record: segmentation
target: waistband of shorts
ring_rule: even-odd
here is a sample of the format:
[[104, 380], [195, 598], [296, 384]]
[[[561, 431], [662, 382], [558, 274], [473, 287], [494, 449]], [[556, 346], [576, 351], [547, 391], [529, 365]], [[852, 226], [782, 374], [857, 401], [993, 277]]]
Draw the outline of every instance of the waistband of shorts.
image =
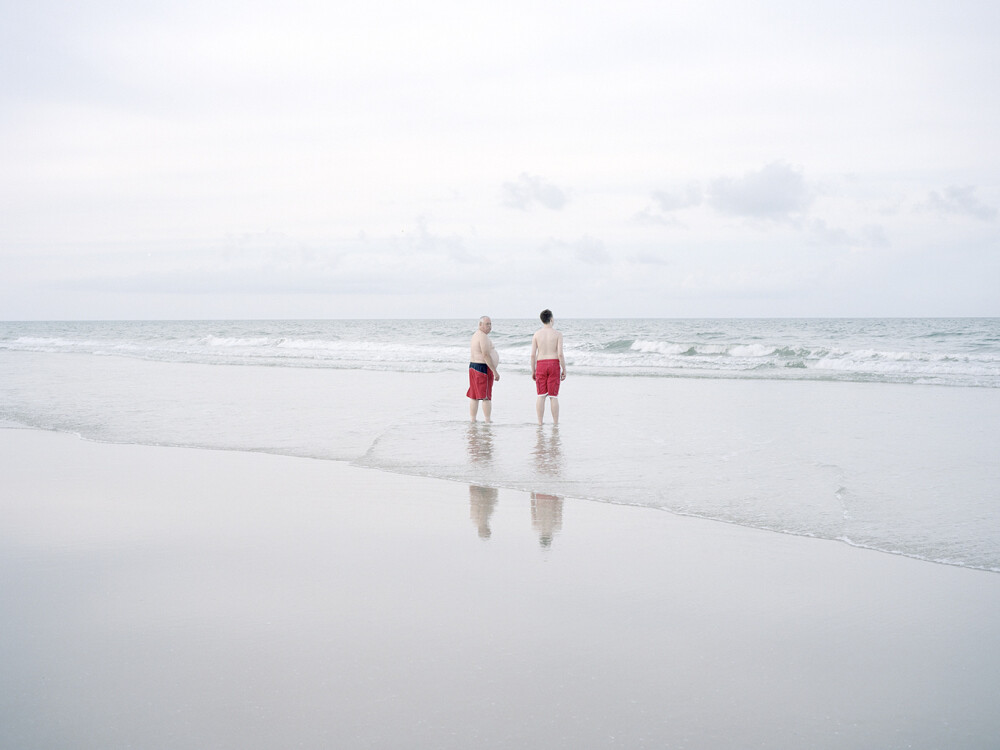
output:
[[488, 369], [487, 365], [483, 363], [476, 363], [470, 362], [469, 368], [482, 373], [487, 373]]

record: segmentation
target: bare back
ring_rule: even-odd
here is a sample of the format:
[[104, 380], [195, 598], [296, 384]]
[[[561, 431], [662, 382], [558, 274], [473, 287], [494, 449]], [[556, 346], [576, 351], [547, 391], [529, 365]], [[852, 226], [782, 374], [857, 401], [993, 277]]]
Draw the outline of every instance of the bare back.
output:
[[[562, 333], [554, 329], [551, 311], [545, 310], [540, 316], [543, 326], [536, 331], [532, 338], [530, 361], [531, 375], [536, 385], [538, 396], [536, 400], [536, 412], [539, 426], [543, 424], [545, 401], [549, 400], [554, 424], [558, 424], [559, 418], [559, 383], [566, 379], [567, 373], [563, 347], [563, 338]], [[552, 382], [555, 375], [552, 371], [552, 363], [557, 361], [559, 366], [558, 380]], [[544, 367], [539, 366], [541, 361], [546, 363]]]
[[563, 358], [562, 347], [563, 338], [561, 332], [556, 330], [550, 326], [544, 326], [535, 332], [532, 343], [532, 353], [535, 360], [558, 359], [562, 362]]

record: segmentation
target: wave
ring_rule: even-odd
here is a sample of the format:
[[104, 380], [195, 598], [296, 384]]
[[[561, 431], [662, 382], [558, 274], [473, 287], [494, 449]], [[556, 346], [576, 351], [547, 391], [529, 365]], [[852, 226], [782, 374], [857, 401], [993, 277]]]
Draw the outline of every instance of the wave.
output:
[[215, 347], [255, 347], [268, 346], [272, 340], [267, 337], [241, 338], [208, 336], [201, 340], [207, 345]]
[[679, 344], [653, 341], [635, 340], [629, 350], [646, 354], [652, 353], [673, 356], [691, 356], [702, 355], [725, 354], [727, 350], [726, 346], [710, 345]]
[[[839, 380], [1000, 388], [1000, 321], [939, 322], [891, 321], [682, 321], [580, 321], [565, 325], [567, 363], [576, 374], [602, 376], [761, 378]], [[227, 321], [194, 323], [175, 322], [57, 323], [0, 323], [0, 351], [88, 354], [207, 364], [390, 370], [425, 372], [463, 369], [468, 355], [468, 326], [456, 321]], [[493, 336], [502, 362], [508, 370], [527, 372], [530, 353], [530, 327], [510, 325]]]
[[[779, 344], [751, 342], [712, 343], [708, 344], [636, 339], [629, 348], [630, 357], [623, 357], [619, 363], [623, 367], [633, 366], [649, 370], [659, 368], [676, 375], [696, 372], [734, 375], [759, 373], [769, 370], [798, 371], [795, 377], [805, 377], [846, 379], [1000, 387], [1000, 353], [993, 351], [978, 353], [962, 353], [953, 348], [944, 352], [868, 348], [856, 349], [837, 348], [829, 345]], [[595, 368], [614, 368], [613, 358], [590, 357], [587, 363]]]

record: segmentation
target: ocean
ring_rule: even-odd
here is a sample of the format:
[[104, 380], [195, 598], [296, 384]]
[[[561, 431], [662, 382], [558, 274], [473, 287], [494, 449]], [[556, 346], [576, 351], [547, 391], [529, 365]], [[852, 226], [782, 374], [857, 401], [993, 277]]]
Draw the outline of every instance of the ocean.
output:
[[[493, 339], [500, 354], [501, 379], [494, 392], [493, 425], [469, 424], [466, 395], [468, 340], [476, 320], [0, 322], [0, 424], [70, 432], [89, 440], [274, 453], [342, 461], [386, 471], [447, 479], [478, 488], [512, 488], [544, 495], [650, 507], [778, 532], [810, 536], [935, 562], [1000, 571], [1000, 319], [556, 320], [565, 337], [569, 376], [562, 387], [560, 427], [535, 425], [533, 384], [527, 366], [534, 321], [494, 319]], [[572, 518], [565, 518], [560, 533], [571, 534]]]
[[[621, 319], [559, 321], [575, 373], [614, 376], [798, 379], [1000, 388], [1000, 319], [829, 319], [703, 320]], [[73, 353], [186, 363], [377, 370], [408, 372], [464, 371], [470, 322], [461, 320], [334, 320], [330, 321], [58, 322], [0, 323], [0, 351]], [[538, 324], [527, 320], [497, 320], [492, 337], [508, 368], [526, 372], [531, 336]]]

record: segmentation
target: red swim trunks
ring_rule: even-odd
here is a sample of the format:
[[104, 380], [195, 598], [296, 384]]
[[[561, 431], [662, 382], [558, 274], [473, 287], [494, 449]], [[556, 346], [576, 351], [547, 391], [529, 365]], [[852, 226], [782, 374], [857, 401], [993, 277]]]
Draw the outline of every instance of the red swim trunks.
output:
[[557, 397], [559, 392], [560, 382], [560, 364], [558, 359], [546, 359], [537, 361], [535, 377], [536, 387], [538, 395], [547, 395], [551, 397]]
[[470, 363], [469, 374], [469, 378], [470, 386], [467, 392], [467, 397], [476, 400], [492, 401], [492, 388], [494, 381], [494, 374], [486, 365], [478, 363]]

